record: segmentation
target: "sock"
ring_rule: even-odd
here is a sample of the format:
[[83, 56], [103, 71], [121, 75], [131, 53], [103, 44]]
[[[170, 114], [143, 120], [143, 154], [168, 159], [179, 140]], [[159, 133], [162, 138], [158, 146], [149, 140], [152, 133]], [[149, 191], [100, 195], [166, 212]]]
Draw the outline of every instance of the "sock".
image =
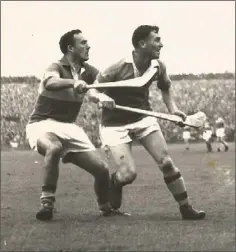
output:
[[42, 190], [41, 197], [40, 196], [41, 202], [42, 204], [49, 203], [53, 204], [55, 201], [55, 196], [56, 186], [44, 186], [46, 185], [42, 186]]
[[166, 177], [164, 177], [164, 180], [169, 190], [172, 194], [173, 196], [180, 206], [187, 204], [188, 204], [188, 197], [186, 189], [183, 178], [180, 173], [181, 172], [177, 172], [176, 174]]

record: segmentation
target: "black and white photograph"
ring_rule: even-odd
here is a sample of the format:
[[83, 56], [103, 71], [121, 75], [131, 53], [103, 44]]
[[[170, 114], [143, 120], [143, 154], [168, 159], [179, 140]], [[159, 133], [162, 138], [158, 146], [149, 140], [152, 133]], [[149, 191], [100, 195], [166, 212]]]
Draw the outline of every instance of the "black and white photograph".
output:
[[235, 1], [1, 1], [1, 251], [56, 251], [60, 252], [97, 251], [103, 252], [154, 251], [235, 251], [235, 38]]

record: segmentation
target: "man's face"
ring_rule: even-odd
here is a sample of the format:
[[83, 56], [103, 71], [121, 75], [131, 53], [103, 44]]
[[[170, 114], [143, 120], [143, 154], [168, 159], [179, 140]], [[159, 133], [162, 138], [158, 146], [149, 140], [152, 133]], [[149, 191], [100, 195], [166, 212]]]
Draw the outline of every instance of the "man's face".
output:
[[147, 38], [143, 41], [141, 41], [141, 47], [143, 51], [144, 52], [148, 55], [149, 55], [151, 59], [159, 59], [160, 55], [160, 51], [163, 46], [162, 41], [161, 43], [161, 38], [158, 31], [158, 34], [156, 31], [152, 31]]
[[80, 34], [74, 34], [74, 46], [73, 44], [70, 48], [70, 50], [75, 58], [80, 60], [83, 61], [87, 61], [89, 58], [89, 52], [90, 46], [88, 44], [87, 40], [82, 33], [78, 33]]

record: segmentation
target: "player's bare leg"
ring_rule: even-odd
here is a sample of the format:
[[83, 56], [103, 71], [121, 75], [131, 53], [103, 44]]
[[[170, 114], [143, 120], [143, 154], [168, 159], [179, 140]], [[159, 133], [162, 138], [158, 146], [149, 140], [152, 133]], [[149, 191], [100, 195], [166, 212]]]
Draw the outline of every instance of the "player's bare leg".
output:
[[42, 193], [40, 198], [41, 200], [41, 207], [39, 211], [36, 215], [36, 218], [40, 220], [48, 220], [52, 219], [53, 215], [53, 211], [55, 199], [55, 194], [57, 186], [58, 179], [59, 173], [59, 163], [62, 149], [62, 145], [60, 141], [53, 133], [47, 133], [39, 139], [37, 143], [38, 152], [44, 156], [43, 178]]
[[[111, 146], [109, 147], [111, 156], [110, 156], [114, 162], [116, 167], [117, 167], [117, 171], [112, 174], [111, 177], [111, 194], [110, 201], [112, 206], [114, 210], [118, 210], [121, 206], [122, 202], [122, 190], [123, 186], [130, 184], [134, 181], [137, 175], [135, 166], [131, 151], [131, 143], [127, 143], [123, 144], [120, 144], [115, 146]], [[126, 213], [122, 213], [125, 215], [129, 215], [131, 214]]]
[[94, 178], [94, 188], [97, 199], [98, 204], [100, 211], [105, 212], [104, 215], [109, 212], [110, 214], [110, 209], [111, 209], [109, 201], [109, 183], [110, 179], [109, 176], [108, 165], [103, 161], [102, 161], [100, 156], [97, 151], [89, 151], [85, 152], [76, 152], [74, 153], [72, 152], [66, 155], [65, 159], [63, 159], [63, 162], [66, 163], [70, 162], [79, 167], [90, 173]]
[[154, 159], [162, 171], [164, 176], [164, 180], [169, 190], [172, 194], [174, 198], [179, 204], [181, 214], [183, 219], [205, 219], [205, 212], [196, 210], [190, 205], [184, 180], [178, 168], [174, 164], [168, 152], [167, 145], [161, 130], [158, 130], [151, 133], [145, 137], [139, 140], [142, 144]]

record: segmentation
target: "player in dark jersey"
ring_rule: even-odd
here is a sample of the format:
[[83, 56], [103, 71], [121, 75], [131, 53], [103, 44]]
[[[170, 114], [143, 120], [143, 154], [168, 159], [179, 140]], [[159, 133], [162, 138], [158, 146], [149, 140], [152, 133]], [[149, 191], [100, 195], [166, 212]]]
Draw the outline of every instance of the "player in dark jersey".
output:
[[218, 152], [222, 151], [221, 150], [221, 145], [225, 146], [224, 147], [224, 150], [227, 151], [228, 151], [229, 148], [227, 142], [225, 140], [225, 122], [223, 118], [221, 117], [220, 117], [216, 120], [215, 125], [216, 130], [217, 144], [218, 145], [217, 148]]
[[[120, 111], [118, 109], [110, 110], [104, 107], [102, 116], [101, 137], [102, 142], [109, 147], [115, 161], [119, 169], [111, 176], [111, 202], [114, 209], [119, 209], [121, 206], [123, 186], [130, 184], [134, 181], [137, 175], [135, 166], [131, 151], [131, 144], [133, 139], [139, 139], [141, 143], [154, 159], [163, 173], [165, 182], [168, 188], [179, 205], [181, 214], [183, 219], [203, 219], [206, 214], [202, 211], [197, 211], [190, 205], [184, 181], [179, 170], [174, 164], [168, 152], [167, 145], [157, 120], [153, 117], [146, 116], [135, 113]], [[149, 102], [149, 87], [153, 81], [157, 84], [157, 87], [161, 90], [163, 99], [170, 113], [181, 116], [184, 120], [187, 115], [178, 109], [171, 95], [171, 81], [167, 74], [166, 67], [163, 62], [159, 60], [160, 51], [163, 46], [158, 27], [146, 25], [142, 25], [134, 31], [132, 39], [134, 50], [129, 56], [117, 62], [98, 74], [97, 79], [98, 83], [110, 82], [131, 79], [141, 76], [151, 69], [156, 68], [156, 74], [145, 86], [137, 88], [111, 88], [104, 91], [107, 95], [114, 99], [116, 104], [149, 110], [151, 110]]]
[[[100, 156], [84, 131], [83, 128], [78, 126], [74, 123], [80, 110], [83, 100], [87, 85], [93, 83], [99, 70], [85, 62], [89, 59], [89, 46], [86, 38], [80, 30], [72, 30], [62, 36], [59, 43], [61, 51], [64, 55], [62, 59], [50, 65], [46, 70], [39, 88], [39, 93], [32, 113], [26, 128], [27, 138], [32, 149], [37, 151], [44, 156], [43, 182], [42, 186], [41, 203], [41, 207], [35, 218], [41, 220], [50, 220], [53, 216], [53, 210], [59, 173], [59, 162], [61, 157], [64, 163], [71, 163], [82, 168], [94, 176], [94, 187], [100, 211], [103, 216], [108, 216], [120, 213], [117, 211], [112, 211], [108, 198], [109, 176], [109, 172], [106, 164], [102, 161]], [[110, 98], [103, 94], [94, 98], [95, 102], [100, 102], [106, 107], [110, 107], [114, 106], [114, 101]]]

